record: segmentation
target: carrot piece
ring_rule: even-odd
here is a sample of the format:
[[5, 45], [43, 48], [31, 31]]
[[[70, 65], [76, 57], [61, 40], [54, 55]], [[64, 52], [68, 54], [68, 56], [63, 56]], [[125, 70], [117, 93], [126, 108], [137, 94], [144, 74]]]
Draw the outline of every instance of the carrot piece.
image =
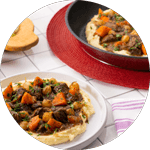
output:
[[54, 106], [67, 105], [67, 102], [65, 96], [62, 92], [61, 92], [57, 94], [52, 102], [52, 103]]
[[34, 117], [33, 117], [30, 122], [29, 125], [29, 129], [32, 131], [36, 129], [41, 119], [40, 120], [39, 115], [38, 115]]
[[8, 87], [4, 90], [3, 95], [4, 99], [6, 99], [10, 100], [12, 95], [13, 90], [12, 86], [12, 82], [11, 82]]
[[80, 117], [76, 116], [67, 116], [69, 122], [72, 123], [79, 123], [80, 121]]
[[102, 9], [99, 8], [98, 14], [101, 14], [102, 16], [103, 12]]
[[76, 91], [75, 87], [74, 89], [70, 89], [69, 92], [70, 93], [73, 95], [75, 95]]
[[144, 55], [148, 55], [147, 54], [144, 44], [142, 44], [142, 51]]
[[35, 85], [41, 86], [43, 84], [43, 80], [39, 77], [36, 77], [34, 81], [33, 86], [37, 86]]
[[120, 26], [126, 25], [130, 25], [129, 24], [125, 19], [125, 21], [117, 23], [116, 24]]
[[26, 104], [33, 104], [34, 102], [31, 95], [29, 93], [25, 92], [21, 100], [21, 103]]
[[7, 107], [10, 111], [12, 109], [10, 105], [7, 103], [6, 104]]
[[124, 45], [125, 43], [121, 41], [119, 41], [115, 43], [114, 46], [117, 47], [119, 45]]
[[105, 16], [101, 16], [101, 18], [99, 18], [105, 22], [108, 22], [109, 20], [109, 18]]
[[62, 124], [62, 123], [52, 118], [51, 117], [47, 123], [49, 126], [50, 124], [50, 129], [53, 130], [56, 128], [60, 128]]
[[100, 26], [96, 31], [95, 35], [96, 34], [102, 37], [103, 37], [108, 34], [109, 31], [112, 30], [112, 29], [106, 26]]

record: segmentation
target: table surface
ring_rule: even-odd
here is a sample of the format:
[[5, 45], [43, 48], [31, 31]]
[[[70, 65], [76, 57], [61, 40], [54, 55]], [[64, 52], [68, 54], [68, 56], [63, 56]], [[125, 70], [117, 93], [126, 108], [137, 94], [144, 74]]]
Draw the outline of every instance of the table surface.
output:
[[142, 90], [123, 87], [110, 84], [106, 83], [90, 78], [79, 73], [69, 67], [56, 57], [53, 53], [48, 45], [46, 38], [46, 32], [47, 26], [50, 21], [56, 12], [60, 9], [72, 1], [64, 1], [62, 2], [54, 3], [50, 5], [48, 5], [40, 9], [29, 16], [29, 17], [33, 22], [35, 26], [34, 33], [38, 35], [39, 39], [39, 43], [34, 47], [29, 50], [22, 52], [11, 52], [5, 51], [3, 55], [2, 60], [0, 72], [0, 79], [3, 79], [9, 76], [16, 74], [29, 72], [36, 71], [47, 71], [63, 73], [79, 78], [89, 83], [98, 90], [105, 100], [107, 105], [108, 113], [106, 125], [104, 130], [100, 136], [91, 144], [86, 147], [85, 149], [93, 148], [105, 144], [110, 141], [116, 138], [117, 136], [111, 105], [110, 104], [112, 99], [125, 98], [135, 99], [146, 98], [148, 93], [148, 90]]

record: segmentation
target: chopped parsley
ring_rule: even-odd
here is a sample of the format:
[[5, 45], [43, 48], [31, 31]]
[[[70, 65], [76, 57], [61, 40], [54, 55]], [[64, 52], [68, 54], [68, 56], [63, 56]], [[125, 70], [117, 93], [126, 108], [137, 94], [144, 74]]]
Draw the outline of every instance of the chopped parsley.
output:
[[11, 102], [11, 100], [7, 100], [6, 98], [5, 102]]
[[101, 18], [101, 14], [100, 13], [98, 18], [100, 19]]
[[72, 104], [70, 104], [70, 106], [73, 110], [74, 109], [74, 105]]
[[48, 81], [43, 83], [43, 88], [47, 86], [47, 84], [48, 86], [50, 82]]
[[129, 31], [125, 31], [126, 36], [128, 32]]
[[69, 101], [66, 103], [70, 104], [73, 102]]
[[92, 29], [92, 27], [89, 28]]
[[40, 136], [40, 134], [36, 135], [39, 136]]
[[53, 80], [50, 81], [52, 85], [54, 82]]
[[137, 47], [142, 44], [140, 43], [138, 43], [134, 46]]
[[138, 43], [138, 42], [137, 38], [135, 41]]
[[59, 89], [58, 92], [59, 94], [61, 91], [61, 89]]
[[103, 47], [106, 48], [107, 46], [106, 42], [105, 44], [104, 42]]
[[21, 83], [14, 83], [18, 86], [21, 86]]
[[116, 34], [117, 39], [118, 38], [123, 36], [119, 34]]
[[32, 133], [28, 132], [29, 135], [32, 135]]
[[34, 83], [35, 82], [31, 82], [32, 86]]
[[61, 84], [60, 83], [57, 83], [53, 86], [57, 86]]
[[120, 48], [116, 47], [115, 46], [114, 51], [119, 51], [119, 49]]
[[46, 129], [51, 128], [51, 126], [49, 124], [45, 123], [44, 125]]
[[87, 117], [84, 115], [81, 116], [85, 119]]
[[130, 50], [135, 49], [135, 47], [131, 47]]
[[21, 116], [21, 114], [26, 114], [23, 112], [19, 112], [19, 116]]
[[56, 128], [54, 132], [55, 133], [56, 133], [58, 129]]
[[47, 99], [49, 97], [49, 93], [47, 93], [46, 95]]
[[8, 92], [7, 97], [10, 97], [10, 93], [9, 94]]
[[29, 121], [29, 117], [26, 115], [24, 119], [21, 120], [25, 121]]
[[20, 110], [20, 105], [17, 101], [13, 110], [12, 108], [11, 111], [15, 111], [16, 112]]
[[33, 93], [34, 93], [34, 88], [31, 86], [29, 86], [29, 90]]

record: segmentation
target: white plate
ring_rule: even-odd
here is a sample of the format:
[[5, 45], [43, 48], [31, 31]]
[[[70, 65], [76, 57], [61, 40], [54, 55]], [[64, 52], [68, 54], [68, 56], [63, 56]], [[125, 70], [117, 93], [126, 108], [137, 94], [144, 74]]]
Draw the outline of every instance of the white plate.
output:
[[58, 73], [50, 72], [34, 72], [32, 73], [28, 73], [16, 75], [15, 76], [9, 77], [1, 81], [1, 87], [4, 88], [8, 86], [10, 82], [11, 82], [15, 83], [25, 79], [26, 78], [28, 80], [32, 80], [37, 76], [41, 77], [42, 78], [49, 78], [53, 77], [57, 79], [59, 81], [65, 80], [70, 82], [77, 81], [79, 84], [81, 89], [85, 91], [89, 96], [91, 100], [93, 106], [95, 110], [95, 114], [91, 116], [89, 120], [89, 124], [87, 124], [87, 128], [85, 132], [80, 135], [77, 136], [73, 141], [62, 144], [61, 144], [54, 146], [55, 148], [66, 149], [74, 150], [81, 149], [85, 147], [95, 140], [102, 132], [104, 128], [106, 120], [107, 112], [106, 106], [105, 102], [103, 98], [100, 94], [93, 86], [88, 83], [76, 78], [72, 77], [68, 75]]

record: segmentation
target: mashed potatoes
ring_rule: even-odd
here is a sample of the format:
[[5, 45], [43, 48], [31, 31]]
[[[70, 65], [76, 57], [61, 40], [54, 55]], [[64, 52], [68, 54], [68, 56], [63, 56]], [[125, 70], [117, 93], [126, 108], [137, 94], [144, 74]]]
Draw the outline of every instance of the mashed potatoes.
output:
[[[81, 110], [80, 115], [83, 121], [83, 124], [77, 125], [68, 129], [58, 132], [55, 133], [51, 135], [39, 135], [39, 134], [27, 131], [32, 136], [38, 140], [48, 145], [54, 145], [62, 143], [69, 141], [71, 141], [78, 135], [86, 131], [86, 120], [85, 116], [83, 119], [83, 114], [85, 114], [88, 119], [92, 114], [96, 113], [95, 112], [94, 109], [91, 103], [91, 101], [88, 95], [81, 89], [80, 90], [80, 94], [81, 92], [84, 102], [85, 103], [87, 104], [82, 107], [82, 112]], [[19, 86], [13, 83], [13, 90], [17, 90], [18, 88], [22, 87], [27, 90], [28, 90], [29, 86], [30, 86], [32, 81], [27, 80], [25, 81], [21, 81], [19, 82]], [[66, 85], [70, 86], [70, 82], [64, 81], [61, 82], [68, 84]]]
[[[101, 37], [95, 34], [95, 33], [97, 29], [97, 27], [94, 22], [97, 22], [101, 20], [98, 19], [99, 15], [95, 15], [88, 24], [87, 24], [85, 33], [86, 33], [87, 42], [91, 45], [97, 48], [104, 50], [105, 50], [107, 49], [103, 47], [100, 43]], [[113, 50], [113, 54], [114, 53], [125, 55], [130, 55], [130, 56], [132, 55], [128, 52], [130, 51], [124, 50], [117, 51]], [[109, 13], [113, 13], [113, 11], [111, 9], [107, 9], [109, 10], [105, 10], [103, 13], [107, 16]], [[145, 54], [141, 55], [141, 57], [146, 56], [148, 55], [143, 55]]]

